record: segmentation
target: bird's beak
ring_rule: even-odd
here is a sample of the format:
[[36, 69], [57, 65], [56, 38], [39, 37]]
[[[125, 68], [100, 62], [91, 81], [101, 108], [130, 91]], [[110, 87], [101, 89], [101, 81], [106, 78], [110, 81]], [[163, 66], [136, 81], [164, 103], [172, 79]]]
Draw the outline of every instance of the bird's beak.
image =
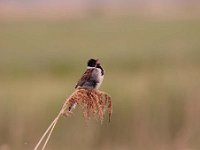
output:
[[99, 65], [100, 65], [100, 63], [99, 59], [96, 59], [96, 64]]

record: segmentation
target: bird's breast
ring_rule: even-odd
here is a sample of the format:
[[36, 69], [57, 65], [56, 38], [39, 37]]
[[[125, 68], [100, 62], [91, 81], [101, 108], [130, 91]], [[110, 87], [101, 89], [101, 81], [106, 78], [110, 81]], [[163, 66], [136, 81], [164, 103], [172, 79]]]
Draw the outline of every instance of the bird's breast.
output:
[[99, 88], [101, 85], [103, 81], [104, 77], [104, 75], [102, 75], [102, 70], [98, 68], [97, 67], [98, 73], [98, 77], [97, 77], [98, 79], [98, 83], [97, 83], [95, 88], [98, 89], [99, 89]]

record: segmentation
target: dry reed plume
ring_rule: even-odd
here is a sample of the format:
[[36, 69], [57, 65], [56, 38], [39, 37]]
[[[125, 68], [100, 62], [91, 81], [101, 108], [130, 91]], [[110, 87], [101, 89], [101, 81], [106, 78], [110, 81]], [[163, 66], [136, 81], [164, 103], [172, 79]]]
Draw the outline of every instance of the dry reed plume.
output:
[[48, 140], [49, 140], [54, 128], [61, 116], [69, 117], [71, 114], [72, 107], [77, 104], [81, 107], [83, 111], [83, 115], [85, 119], [89, 119], [93, 116], [97, 117], [101, 122], [102, 123], [103, 122], [106, 110], [108, 110], [109, 120], [110, 123], [112, 112], [112, 104], [111, 97], [106, 93], [99, 90], [92, 90], [80, 89], [76, 89], [66, 100], [62, 108], [57, 116], [54, 120], [50, 125], [43, 135], [40, 139], [36, 146], [35, 146], [34, 150], [38, 150], [38, 148], [41, 143], [47, 134], [49, 135], [47, 137], [42, 148], [42, 150], [44, 150], [47, 144]]

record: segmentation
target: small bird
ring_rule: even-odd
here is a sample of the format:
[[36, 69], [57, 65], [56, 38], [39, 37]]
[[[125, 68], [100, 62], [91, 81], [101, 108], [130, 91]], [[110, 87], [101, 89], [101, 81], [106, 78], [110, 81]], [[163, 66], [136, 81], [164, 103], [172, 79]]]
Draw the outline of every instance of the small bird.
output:
[[81, 89], [79, 88], [92, 90], [95, 89], [99, 89], [99, 88], [101, 85], [103, 81], [104, 75], [104, 70], [101, 65], [98, 59], [89, 59], [87, 63], [87, 68], [85, 72], [77, 83], [75, 87], [75, 89]]
[[[82, 76], [77, 83], [75, 87], [75, 89], [86, 89], [88, 90], [99, 89], [99, 88], [101, 85], [103, 81], [104, 75], [105, 72], [100, 63], [98, 59], [89, 59], [87, 63], [87, 68], [85, 72]], [[73, 113], [71, 111], [76, 108], [77, 103], [74, 103], [73, 105], [69, 107], [69, 113]]]

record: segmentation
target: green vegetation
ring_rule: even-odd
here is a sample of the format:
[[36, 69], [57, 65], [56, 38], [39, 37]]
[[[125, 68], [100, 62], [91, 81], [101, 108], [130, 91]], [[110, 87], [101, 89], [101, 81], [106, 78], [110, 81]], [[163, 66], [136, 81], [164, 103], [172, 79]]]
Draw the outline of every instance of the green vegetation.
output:
[[200, 94], [200, 69], [200, 21], [196, 20], [156, 20], [132, 18], [126, 18], [121, 19], [114, 18], [94, 19], [77, 20], [54, 22], [0, 22], [0, 128], [0, 149], [7, 150], [25, 150], [33, 148], [44, 131], [57, 114], [61, 107], [66, 97], [72, 93], [75, 84], [85, 69], [86, 60], [91, 57], [98, 57], [101, 61], [106, 70], [106, 74], [104, 82], [101, 89], [107, 92], [112, 96], [113, 104], [113, 118], [109, 125], [106, 120], [103, 125], [92, 120], [87, 126], [84, 122], [81, 112], [77, 109], [73, 118], [61, 119], [56, 128], [48, 144], [47, 149], [52, 150], [78, 149], [87, 150], [93, 149], [98, 150], [123, 150], [147, 150], [200, 149], [199, 140], [200, 142], [200, 116], [199, 118], [200, 104], [199, 100]]

